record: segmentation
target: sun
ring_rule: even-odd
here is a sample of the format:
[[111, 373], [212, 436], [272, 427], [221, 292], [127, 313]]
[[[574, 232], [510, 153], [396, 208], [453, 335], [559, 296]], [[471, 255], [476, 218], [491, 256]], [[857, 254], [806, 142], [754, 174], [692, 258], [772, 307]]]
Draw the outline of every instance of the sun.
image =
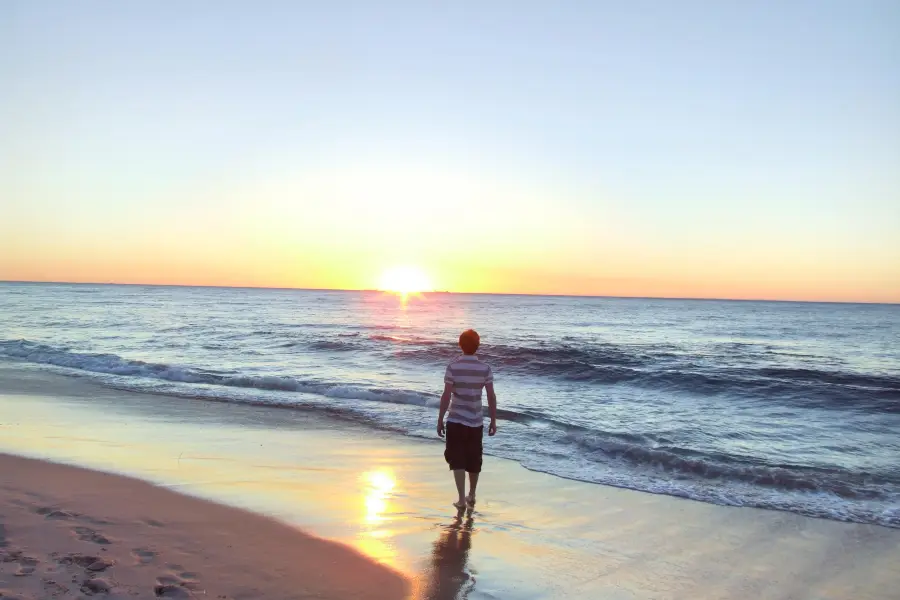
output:
[[383, 291], [395, 293], [405, 297], [411, 294], [416, 294], [433, 290], [429, 277], [421, 269], [411, 266], [396, 266], [386, 270], [382, 275], [379, 289]]

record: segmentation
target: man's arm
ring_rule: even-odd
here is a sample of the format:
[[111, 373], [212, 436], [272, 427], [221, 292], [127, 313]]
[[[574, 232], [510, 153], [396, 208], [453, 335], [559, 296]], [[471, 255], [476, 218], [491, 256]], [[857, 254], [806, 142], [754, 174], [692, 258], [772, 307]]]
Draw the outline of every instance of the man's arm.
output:
[[439, 437], [444, 438], [444, 418], [450, 403], [453, 384], [445, 382], [445, 387], [440, 400], [440, 408], [437, 425], [437, 432]]
[[497, 399], [493, 384], [493, 382], [488, 382], [485, 387], [487, 394], [488, 402], [489, 406], [490, 422], [488, 433], [491, 436], [495, 435], [497, 430]]

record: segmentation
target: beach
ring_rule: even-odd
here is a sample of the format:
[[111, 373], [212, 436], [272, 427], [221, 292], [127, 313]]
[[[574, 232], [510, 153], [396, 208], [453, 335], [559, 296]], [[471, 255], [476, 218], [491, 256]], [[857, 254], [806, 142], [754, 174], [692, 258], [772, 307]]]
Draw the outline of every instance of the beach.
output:
[[[85, 570], [41, 557], [79, 553], [95, 556], [115, 552], [115, 563], [97, 576], [150, 598], [156, 585], [171, 585], [195, 595], [192, 586], [229, 598], [354, 597], [475, 598], [745, 598], [890, 599], [900, 586], [900, 530], [873, 525], [836, 522], [777, 511], [723, 506], [569, 480], [528, 470], [513, 461], [487, 456], [477, 510], [460, 517], [452, 507], [452, 484], [437, 442], [418, 440], [312, 411], [241, 405], [119, 390], [15, 361], [2, 361], [0, 371], [0, 452], [98, 470], [115, 477], [4, 457], [2, 513], [7, 553], [17, 550], [41, 563], [3, 562], [1, 590], [27, 598], [53, 597], [41, 587], [48, 578], [63, 586], [84, 586]], [[106, 552], [80, 537], [92, 531], [111, 540]], [[158, 553], [160, 563], [146, 569], [135, 547]], [[319, 568], [326, 558], [338, 566], [333, 570]], [[217, 535], [248, 541], [229, 545]], [[322, 573], [314, 582], [302, 574]], [[152, 523], [178, 523], [158, 528]]]

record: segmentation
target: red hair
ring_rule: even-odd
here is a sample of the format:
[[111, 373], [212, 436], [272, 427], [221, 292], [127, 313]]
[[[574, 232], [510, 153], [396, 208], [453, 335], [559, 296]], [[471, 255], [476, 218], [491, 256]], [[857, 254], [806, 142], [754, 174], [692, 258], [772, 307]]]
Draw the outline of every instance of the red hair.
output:
[[459, 345], [460, 347], [466, 355], [474, 355], [478, 349], [480, 344], [480, 339], [479, 334], [470, 328], [462, 333], [459, 338]]

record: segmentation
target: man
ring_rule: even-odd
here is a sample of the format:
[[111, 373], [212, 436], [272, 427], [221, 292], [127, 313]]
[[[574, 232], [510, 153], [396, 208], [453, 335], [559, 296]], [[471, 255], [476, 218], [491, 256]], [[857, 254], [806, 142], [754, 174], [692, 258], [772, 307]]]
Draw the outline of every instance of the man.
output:
[[[494, 436], [497, 430], [496, 415], [496, 396], [493, 385], [493, 375], [490, 367], [475, 356], [481, 342], [478, 333], [470, 329], [462, 333], [459, 338], [459, 346], [464, 353], [447, 366], [444, 379], [445, 385], [441, 400], [437, 428], [438, 437], [445, 438], [444, 416], [449, 411], [446, 426], [446, 438], [445, 459], [453, 472], [458, 493], [458, 501], [453, 503], [457, 509], [474, 508], [478, 481], [482, 466], [483, 417], [482, 390], [487, 390], [490, 415], [489, 436]], [[466, 472], [469, 477], [469, 495], [465, 494]]]

